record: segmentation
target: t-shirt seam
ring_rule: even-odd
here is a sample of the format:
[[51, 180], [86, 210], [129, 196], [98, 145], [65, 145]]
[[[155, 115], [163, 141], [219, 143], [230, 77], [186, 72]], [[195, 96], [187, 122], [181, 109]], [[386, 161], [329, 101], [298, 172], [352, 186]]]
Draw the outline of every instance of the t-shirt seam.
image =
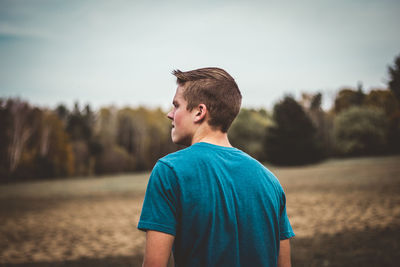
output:
[[[177, 191], [176, 197], [177, 195], [178, 199], [181, 194], [181, 188], [179, 183], [179, 179], [177, 174], [173, 166], [172, 166], [166, 162], [161, 159], [159, 159], [158, 162], [162, 163], [164, 165], [168, 168], [170, 169], [174, 176], [175, 180], [176, 188], [178, 192]], [[175, 207], [176, 211], [176, 215], [175, 219], [177, 220], [178, 217], [177, 212], [179, 207]], [[180, 198], [177, 202], [177, 204], [181, 205], [181, 201]]]
[[180, 191], [180, 187], [178, 181], [178, 176], [173, 166], [172, 166], [166, 162], [161, 159], [160, 159], [157, 161], [161, 163], [170, 169], [174, 176], [179, 192]]
[[[176, 233], [176, 229], [172, 228], [171, 227], [166, 225], [153, 222], [149, 221], [139, 221], [138, 225], [138, 229], [153, 230], [165, 230], [169, 233], [173, 233], [174, 236]], [[156, 228], [152, 227], [155, 226], [156, 226]]]
[[[281, 232], [280, 235], [280, 240], [285, 239], [287, 239], [295, 236], [295, 233], [292, 231], [284, 231], [286, 232]], [[285, 238], [282, 238], [283, 237]]]
[[164, 159], [162, 158], [157, 161], [163, 164], [164, 165], [165, 165], [173, 171], [175, 176], [176, 176], [176, 175], [173, 169], [173, 165], [172, 167], [168, 162], [164, 161]]

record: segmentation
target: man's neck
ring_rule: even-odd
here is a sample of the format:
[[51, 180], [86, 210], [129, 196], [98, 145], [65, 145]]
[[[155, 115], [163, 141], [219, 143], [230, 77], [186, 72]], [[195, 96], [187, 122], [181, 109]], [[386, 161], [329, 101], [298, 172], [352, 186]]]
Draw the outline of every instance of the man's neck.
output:
[[196, 143], [203, 142], [226, 147], [232, 147], [228, 139], [228, 137], [227, 133], [224, 133], [218, 130], [213, 130], [208, 127], [197, 131], [192, 140], [192, 145]]

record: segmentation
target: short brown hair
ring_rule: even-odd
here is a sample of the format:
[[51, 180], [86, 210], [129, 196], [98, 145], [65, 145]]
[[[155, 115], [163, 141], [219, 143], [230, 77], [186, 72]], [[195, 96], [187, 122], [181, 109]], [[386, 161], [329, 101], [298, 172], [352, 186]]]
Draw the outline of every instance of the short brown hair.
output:
[[177, 77], [177, 83], [184, 88], [183, 96], [187, 102], [187, 109], [191, 110], [199, 104], [201, 103], [205, 104], [210, 115], [208, 122], [209, 125], [214, 128], [218, 128], [223, 132], [227, 132], [231, 124], [237, 115], [240, 109], [242, 96], [238, 87], [234, 79], [224, 70], [220, 68], [210, 67], [183, 72], [179, 70], [175, 70], [171, 73]]

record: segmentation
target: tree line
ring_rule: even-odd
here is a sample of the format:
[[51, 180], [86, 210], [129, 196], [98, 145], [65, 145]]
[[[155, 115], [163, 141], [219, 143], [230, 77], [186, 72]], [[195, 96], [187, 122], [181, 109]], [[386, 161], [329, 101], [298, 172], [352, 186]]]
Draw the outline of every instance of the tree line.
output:
[[2, 126], [0, 132], [0, 176], [2, 180], [33, 178], [44, 178], [68, 176], [85, 176], [99, 174], [139, 171], [150, 169], [158, 158], [180, 148], [171, 142], [169, 137], [170, 123], [161, 109], [147, 109], [143, 107], [118, 109], [114, 107], [105, 107], [95, 112], [88, 105], [81, 107], [77, 102], [72, 110], [61, 104], [53, 110], [34, 107], [20, 99], [0, 99], [0, 122]]
[[246, 151], [260, 160], [282, 165], [295, 165], [312, 163], [330, 157], [382, 155], [400, 153], [400, 56], [398, 56], [393, 65], [388, 68], [389, 77], [388, 88], [378, 88], [365, 93], [360, 83], [356, 88], [343, 88], [338, 91], [331, 109], [326, 111], [321, 108], [322, 98], [322, 93], [311, 94], [303, 93], [301, 99], [297, 100], [292, 96], [288, 95], [274, 105], [271, 115], [264, 110], [248, 110], [242, 109], [232, 128], [230, 135], [233, 144]]
[[[104, 107], [94, 112], [89, 104], [82, 107], [77, 103], [71, 110], [62, 104], [52, 110], [33, 106], [18, 98], [0, 99], [0, 181], [12, 181], [26, 179], [96, 175], [114, 173], [150, 170], [158, 158], [182, 148], [171, 142], [170, 135], [171, 123], [161, 109], [150, 109], [143, 107], [131, 108]], [[322, 93], [311, 94], [303, 93], [301, 98], [297, 100], [292, 96], [288, 95], [274, 105], [273, 110], [242, 108], [228, 133], [231, 143], [261, 161], [267, 161], [274, 164], [291, 165], [306, 164], [318, 161], [328, 157], [347, 156], [379, 155], [400, 153], [400, 55], [388, 70], [390, 78], [387, 89], [375, 89], [365, 93], [360, 83], [357, 88], [342, 88], [337, 94], [331, 109], [326, 111], [321, 108]]]

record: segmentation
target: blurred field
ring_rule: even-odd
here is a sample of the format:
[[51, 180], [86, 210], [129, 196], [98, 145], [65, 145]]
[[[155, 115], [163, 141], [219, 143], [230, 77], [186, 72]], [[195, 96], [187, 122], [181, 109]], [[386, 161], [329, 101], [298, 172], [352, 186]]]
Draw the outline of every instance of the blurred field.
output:
[[[0, 264], [6, 266], [140, 266], [143, 252], [144, 236], [136, 227], [148, 177], [147, 173], [143, 174], [11, 184], [0, 186]], [[288, 211], [296, 236], [292, 241], [292, 266], [398, 266], [400, 261], [400, 156], [387, 157], [332, 160], [306, 167], [270, 168], [276, 174], [286, 191]]]

